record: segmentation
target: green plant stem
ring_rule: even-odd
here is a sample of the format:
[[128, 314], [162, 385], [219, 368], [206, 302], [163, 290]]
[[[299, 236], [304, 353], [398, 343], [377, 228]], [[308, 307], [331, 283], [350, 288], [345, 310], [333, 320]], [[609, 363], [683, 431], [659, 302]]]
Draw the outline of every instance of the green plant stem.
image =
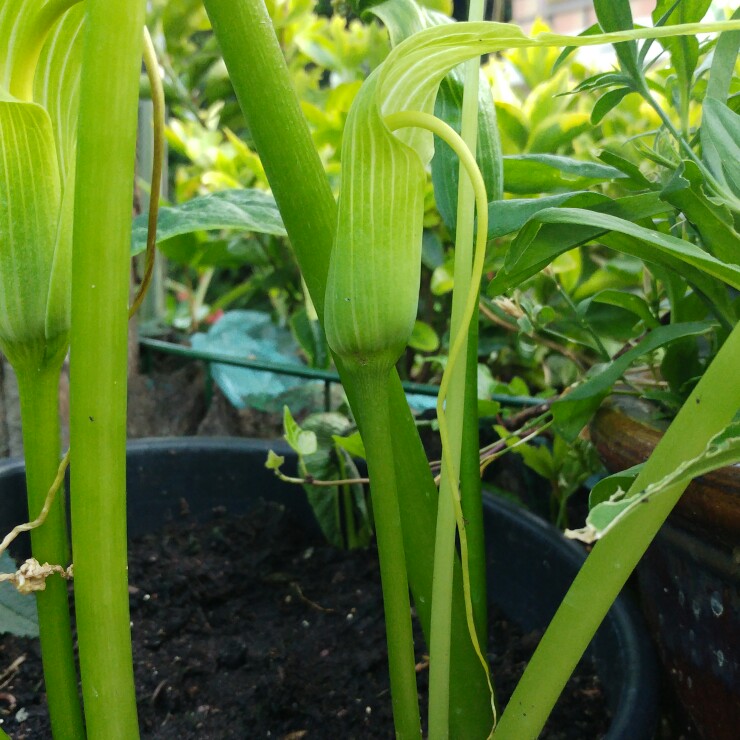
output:
[[72, 524], [79, 656], [88, 739], [93, 740], [133, 740], [139, 736], [133, 673], [128, 604], [125, 479], [127, 338], [130, 255], [131, 201], [133, 191], [137, 104], [144, 17], [144, 0], [111, 3], [104, 0], [87, 0], [80, 97], [73, 247], [71, 362], [71, 444]]
[[[345, 545], [347, 549], [354, 549], [367, 544], [367, 542], [363, 543], [358, 533], [355, 519], [354, 502], [352, 487], [353, 483], [345, 482], [337, 489], [339, 494], [341, 491], [342, 506], [346, 536], [345, 539]], [[347, 481], [347, 471], [345, 461], [345, 452], [339, 448], [337, 444], [335, 451], [337, 458], [340, 478]], [[362, 528], [366, 531], [366, 527]]]
[[[52, 576], [47, 579], [46, 589], [36, 593], [44, 675], [52, 731], [55, 738], [81, 739], [85, 737], [73, 649], [67, 588], [67, 584], [60, 576]], [[49, 490], [57, 475], [60, 455], [60, 431], [58, 401], [60, 366], [55, 362], [53, 367], [18, 374], [29, 514], [31, 520], [38, 515], [44, 504]], [[41, 563], [68, 566], [70, 556], [63, 490], [58, 493], [43, 525], [31, 531], [32, 555]]]
[[[476, 310], [468, 328], [467, 353], [465, 368], [462, 446], [460, 465], [461, 501], [468, 543], [468, 567], [475, 624], [480, 647], [485, 654], [488, 638], [486, 557], [483, 523], [481, 479], [479, 449], [478, 386], [478, 313]], [[478, 131], [480, 60], [476, 58], [467, 61], [461, 120], [461, 137], [472, 153], [477, 151]], [[467, 232], [463, 236], [472, 246], [474, 219], [474, 196], [469, 179], [464, 176], [462, 164], [459, 173], [457, 225], [465, 220]], [[488, 197], [489, 203], [503, 198], [503, 163], [500, 139], [496, 130], [492, 138], [496, 160], [494, 164], [496, 171]], [[480, 0], [470, 0], [468, 21], [484, 20], [485, 3]], [[470, 257], [472, 269], [472, 252]]]
[[[203, 0], [220, 46], [238, 99], [275, 196], [301, 270], [320, 319], [323, 315], [329, 259], [335, 233], [337, 208], [320, 159], [315, 148], [264, 4], [259, 0], [246, 0], [235, 5], [232, 0]], [[396, 370], [390, 373], [388, 388], [396, 476], [409, 582], [419, 617], [427, 639], [430, 621], [434, 540], [438, 493]], [[486, 682], [467, 633], [459, 564], [456, 558], [452, 624], [451, 707], [451, 736], [472, 739], [486, 736], [492, 720]], [[334, 358], [352, 407], [357, 408], [356, 382]]]
[[[430, 646], [429, 731], [430, 740], [440, 740], [449, 736], [449, 719], [451, 628], [456, 530], [453, 491], [448, 477], [453, 473], [443, 460], [442, 466], [435, 541]], [[465, 410], [471, 408], [467, 399], [468, 364], [470, 359], [468, 343], [469, 327], [461, 325], [472, 276], [475, 200], [470, 179], [461, 163], [459, 173], [455, 246], [455, 280], [450, 327], [450, 344], [461, 330], [467, 336], [450, 380], [449, 393], [446, 406], [452, 447], [450, 454], [460, 472], [460, 497], [468, 497], [467, 485], [480, 489], [480, 477], [477, 471], [474, 479], [462, 480], [462, 457], [471, 458], [463, 452], [463, 437], [469, 446], [471, 441], [470, 426], [475, 423], [474, 457], [478, 461], [477, 396], [477, 381], [475, 387], [476, 409], [472, 419], [465, 419]], [[466, 62], [461, 125], [461, 137], [471, 152], [476, 152], [478, 117], [479, 61], [477, 57]], [[469, 11], [469, 20], [481, 20], [483, 15], [483, 4], [478, 0], [472, 0]], [[479, 525], [483, 516], [480, 507], [476, 512], [472, 504], [476, 494], [472, 491], [473, 499], [468, 501], [468, 509]], [[480, 538], [474, 542], [479, 548], [484, 544]], [[473, 560], [479, 562], [481, 556], [477, 553]], [[473, 360], [477, 370], [477, 356]], [[474, 316], [471, 326], [478, 321]]]
[[471, 323], [468, 334], [466, 375], [462, 438], [462, 451], [460, 464], [461, 502], [468, 543], [468, 567], [474, 618], [479, 644], [483, 653], [487, 651], [488, 637], [488, 610], [486, 552], [482, 505], [482, 496], [477, 382], [478, 366], [478, 322], [476, 317]]
[[388, 395], [387, 370], [360, 367], [353, 371], [356, 383], [360, 414], [358, 421], [365, 448], [369, 472], [373, 510], [380, 565], [388, 649], [391, 690], [396, 739], [421, 738], [420, 720], [416, 679], [411, 615], [403, 535], [396, 483], [393, 443], [388, 432], [391, 426]]
[[[598, 542], [578, 574], [541, 641], [510, 701], [496, 730], [495, 740], [526, 740], [537, 737], [564, 686], [614, 600], [688, 484], [679, 484], [671, 487], [639, 508]], [[740, 384], [734, 381], [740, 361], [740, 324], [736, 326], [726, 341], [644, 466], [627, 495], [639, 491], [673, 471], [684, 461], [698, 455], [710, 439], [728, 425], [740, 407]]]

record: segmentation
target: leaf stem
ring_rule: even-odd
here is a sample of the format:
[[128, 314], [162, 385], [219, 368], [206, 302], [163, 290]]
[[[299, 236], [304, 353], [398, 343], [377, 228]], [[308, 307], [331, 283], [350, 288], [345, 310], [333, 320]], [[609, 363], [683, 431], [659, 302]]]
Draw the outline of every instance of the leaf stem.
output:
[[389, 403], [387, 372], [373, 368], [360, 368], [353, 370], [357, 385], [359, 417], [358, 421], [367, 457], [380, 566], [385, 616], [394, 721], [397, 739], [421, 738], [420, 718], [417, 691], [409, 593], [403, 535], [397, 492], [393, 445], [389, 431], [392, 427]]
[[[49, 577], [45, 590], [36, 593], [44, 675], [52, 731], [55, 738], [85, 738], [73, 649], [69, 607], [66, 582], [58, 577]], [[58, 401], [60, 367], [55, 364], [53, 368], [44, 368], [35, 373], [19, 372], [18, 377], [26, 473], [29, 516], [34, 519], [44, 507], [50, 487], [56, 478], [60, 455], [60, 431]], [[31, 535], [33, 557], [41, 563], [68, 565], [70, 554], [63, 494], [58, 496], [50, 508], [43, 526], [32, 530]]]

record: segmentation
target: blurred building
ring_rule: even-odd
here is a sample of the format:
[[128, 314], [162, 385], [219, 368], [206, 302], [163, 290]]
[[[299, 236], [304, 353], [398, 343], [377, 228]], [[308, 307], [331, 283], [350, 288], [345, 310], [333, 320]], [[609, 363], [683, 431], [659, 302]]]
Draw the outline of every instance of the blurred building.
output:
[[[560, 33], [575, 34], [594, 24], [596, 19], [591, 0], [511, 0], [501, 4], [506, 7], [506, 20], [510, 20], [514, 23], [523, 27], [525, 31], [529, 30], [535, 18], [541, 18], [549, 25], [553, 32]], [[649, 21], [652, 12], [655, 7], [655, 0], [631, 0], [630, 4], [634, 21], [638, 23], [645, 23]]]

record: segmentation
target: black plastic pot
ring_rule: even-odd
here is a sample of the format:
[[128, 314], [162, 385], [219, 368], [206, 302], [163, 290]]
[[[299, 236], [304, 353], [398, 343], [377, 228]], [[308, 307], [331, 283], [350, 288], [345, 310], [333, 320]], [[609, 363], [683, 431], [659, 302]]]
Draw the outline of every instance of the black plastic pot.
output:
[[[128, 487], [129, 533], [133, 536], [152, 530], [167, 520], [179, 516], [185, 505], [192, 515], [207, 515], [216, 505], [236, 514], [248, 512], [260, 498], [282, 504], [309, 526], [316, 526], [308, 503], [298, 487], [280, 482], [264, 465], [268, 448], [289, 457], [289, 449], [273, 441], [238, 439], [181, 438], [133, 441], [128, 448]], [[485, 512], [491, 599], [514, 621], [527, 630], [544, 627], [550, 620], [584, 558], [583, 552], [543, 521], [500, 499], [485, 497]], [[625, 596], [621, 596], [612, 608], [590, 647], [614, 717], [607, 740], [647, 740], [652, 739], [657, 721], [657, 673], [654, 655], [639, 613]], [[0, 533], [26, 519], [23, 464], [17, 461], [0, 462]]]

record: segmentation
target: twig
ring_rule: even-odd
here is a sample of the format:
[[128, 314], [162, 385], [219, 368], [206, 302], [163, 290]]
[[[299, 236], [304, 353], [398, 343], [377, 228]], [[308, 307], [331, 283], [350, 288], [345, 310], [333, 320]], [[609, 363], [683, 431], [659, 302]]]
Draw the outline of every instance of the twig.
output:
[[55, 499], [57, 493], [63, 481], [65, 472], [69, 462], [71, 451], [67, 450], [59, 465], [56, 477], [51, 486], [39, 515], [33, 521], [18, 525], [4, 538], [0, 544], [0, 553], [1, 555], [21, 533], [37, 528], [43, 524]]
[[285, 482], [302, 485], [309, 485], [317, 487], [331, 487], [347, 485], [360, 485], [369, 483], [369, 478], [358, 478], [331, 480], [323, 480], [317, 479], [310, 475], [303, 477], [293, 477], [285, 475], [278, 470], [275, 470], [276, 477]]

